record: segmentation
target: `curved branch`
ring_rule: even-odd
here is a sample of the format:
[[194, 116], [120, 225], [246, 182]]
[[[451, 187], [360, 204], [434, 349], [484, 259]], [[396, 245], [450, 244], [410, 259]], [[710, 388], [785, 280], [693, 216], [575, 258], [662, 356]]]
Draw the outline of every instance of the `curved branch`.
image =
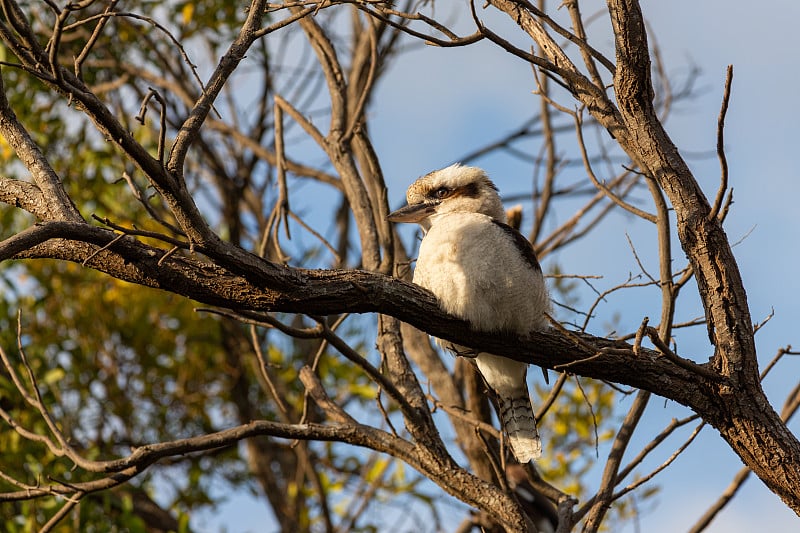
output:
[[8, 178], [0, 178], [0, 201], [12, 206], [21, 208], [30, 213], [40, 220], [47, 220], [50, 216], [50, 211], [48, 208], [46, 199], [39, 188], [34, 184], [24, 181]]
[[[74, 220], [81, 220], [82, 218], [63, 186], [60, 178], [55, 172], [36, 143], [19, 121], [10, 106], [5, 93], [5, 89], [0, 76], [0, 133], [13, 149], [29, 171], [41, 193], [36, 200], [41, 200], [46, 203], [47, 215], [39, 218]], [[41, 210], [37, 208], [37, 212], [41, 214]]]
[[261, 25], [266, 4], [266, 0], [253, 0], [248, 9], [248, 15], [237, 37], [223, 56], [192, 110], [180, 129], [174, 141], [166, 167], [174, 176], [182, 176], [184, 161], [189, 149], [199, 130], [212, 108], [214, 101], [224, 86], [230, 76], [244, 57], [250, 47], [259, 36], [257, 32]]

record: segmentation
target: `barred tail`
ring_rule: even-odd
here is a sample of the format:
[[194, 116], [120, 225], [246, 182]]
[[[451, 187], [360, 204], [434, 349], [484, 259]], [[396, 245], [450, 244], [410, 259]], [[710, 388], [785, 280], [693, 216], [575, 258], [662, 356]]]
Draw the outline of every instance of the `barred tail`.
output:
[[526, 389], [513, 396], [504, 397], [498, 394], [499, 412], [501, 424], [508, 437], [508, 441], [513, 454], [520, 463], [526, 463], [540, 457], [542, 453], [542, 445], [538, 432], [531, 402]]

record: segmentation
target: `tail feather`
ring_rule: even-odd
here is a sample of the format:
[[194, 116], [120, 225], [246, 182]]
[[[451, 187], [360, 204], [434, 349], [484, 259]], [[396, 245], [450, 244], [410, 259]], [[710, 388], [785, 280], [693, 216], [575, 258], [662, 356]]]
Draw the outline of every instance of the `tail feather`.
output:
[[502, 426], [508, 437], [508, 441], [513, 454], [520, 463], [526, 463], [540, 457], [542, 453], [542, 444], [537, 430], [535, 417], [530, 399], [526, 391], [521, 391], [519, 395], [504, 397], [498, 394], [498, 411]]

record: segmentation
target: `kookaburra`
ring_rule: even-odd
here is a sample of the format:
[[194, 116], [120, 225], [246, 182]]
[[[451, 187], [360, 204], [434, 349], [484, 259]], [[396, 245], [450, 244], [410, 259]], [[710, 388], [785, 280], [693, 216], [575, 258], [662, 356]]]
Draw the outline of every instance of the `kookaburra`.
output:
[[[444, 311], [468, 321], [475, 329], [483, 331], [502, 331], [523, 334], [548, 328], [546, 315], [550, 302], [540, 266], [530, 243], [523, 235], [505, 223], [506, 216], [496, 187], [482, 169], [456, 164], [421, 177], [408, 188], [406, 196], [408, 204], [386, 217], [392, 222], [418, 222], [425, 233], [420, 246], [412, 281], [435, 294]], [[473, 357], [482, 376], [497, 398], [499, 417], [513, 454], [523, 464], [541, 455], [541, 445], [526, 382], [527, 364], [514, 360], [437, 340], [443, 346], [458, 354]]]

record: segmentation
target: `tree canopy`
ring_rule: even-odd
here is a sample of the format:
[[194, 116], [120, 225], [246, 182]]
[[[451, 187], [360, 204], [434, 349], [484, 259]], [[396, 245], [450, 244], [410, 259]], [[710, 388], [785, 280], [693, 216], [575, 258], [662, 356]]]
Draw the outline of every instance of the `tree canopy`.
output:
[[[800, 388], [793, 390], [778, 413], [764, 394], [760, 381], [792, 348], [782, 348], [768, 367], [760, 370], [745, 287], [723, 225], [733, 202], [724, 147], [724, 126], [733, 73], [729, 68], [718, 123], [719, 183], [703, 189], [663, 126], [676, 101], [694, 97], [691, 81], [678, 86], [668, 77], [636, 0], [608, 0], [600, 14], [587, 17], [576, 0], [557, 6], [513, 0], [489, 0], [486, 5], [359, 0], [234, 4], [205, 1], [97, 1], [31, 3], [3, 0], [0, 21], [0, 203], [0, 258], [2, 262], [0, 410], [0, 512], [9, 530], [190, 531], [194, 514], [245, 491], [264, 498], [280, 531], [443, 530], [596, 531], [629, 521], [658, 488], [650, 481], [673, 461], [703, 426], [712, 426], [745, 465], [735, 484], [752, 472], [793, 511], [800, 512], [800, 443], [785, 424], [800, 404]], [[441, 311], [433, 295], [409, 282], [418, 240], [385, 221], [398, 191], [387, 192], [384, 166], [374, 142], [371, 112], [396, 103], [377, 100], [376, 88], [402, 54], [422, 48], [498, 47], [528, 72], [537, 108], [520, 110], [518, 130], [490, 133], [491, 141], [461, 158], [466, 163], [488, 157], [513, 157], [527, 173], [515, 182], [526, 191], [509, 213], [542, 258], [555, 304], [551, 330], [520, 338], [504, 332], [482, 332]], [[544, 460], [524, 466], [513, 463], [496, 424], [485, 387], [469, 361], [436, 351], [431, 335], [541, 366], [550, 382], [529, 371], [545, 445]], [[656, 244], [652, 272], [630, 244], [637, 270], [622, 284], [600, 285], [594, 274], [560, 262], [558, 252], [603, 236], [603, 220], [620, 214], [650, 231]], [[687, 411], [637, 450], [630, 442], [653, 395], [675, 401]], [[618, 319], [597, 312], [608, 295], [644, 289], [659, 316]], [[696, 428], [678, 450], [654, 470], [647, 461], [669, 436], [688, 426]], [[703, 353], [683, 353], [680, 340], [700, 330], [707, 339]], [[730, 498], [723, 496], [693, 528], [703, 530]], [[687, 300], [697, 317], [684, 320], [675, 309]], [[602, 471], [595, 485], [586, 474]], [[578, 296], [584, 285], [594, 297]]]

